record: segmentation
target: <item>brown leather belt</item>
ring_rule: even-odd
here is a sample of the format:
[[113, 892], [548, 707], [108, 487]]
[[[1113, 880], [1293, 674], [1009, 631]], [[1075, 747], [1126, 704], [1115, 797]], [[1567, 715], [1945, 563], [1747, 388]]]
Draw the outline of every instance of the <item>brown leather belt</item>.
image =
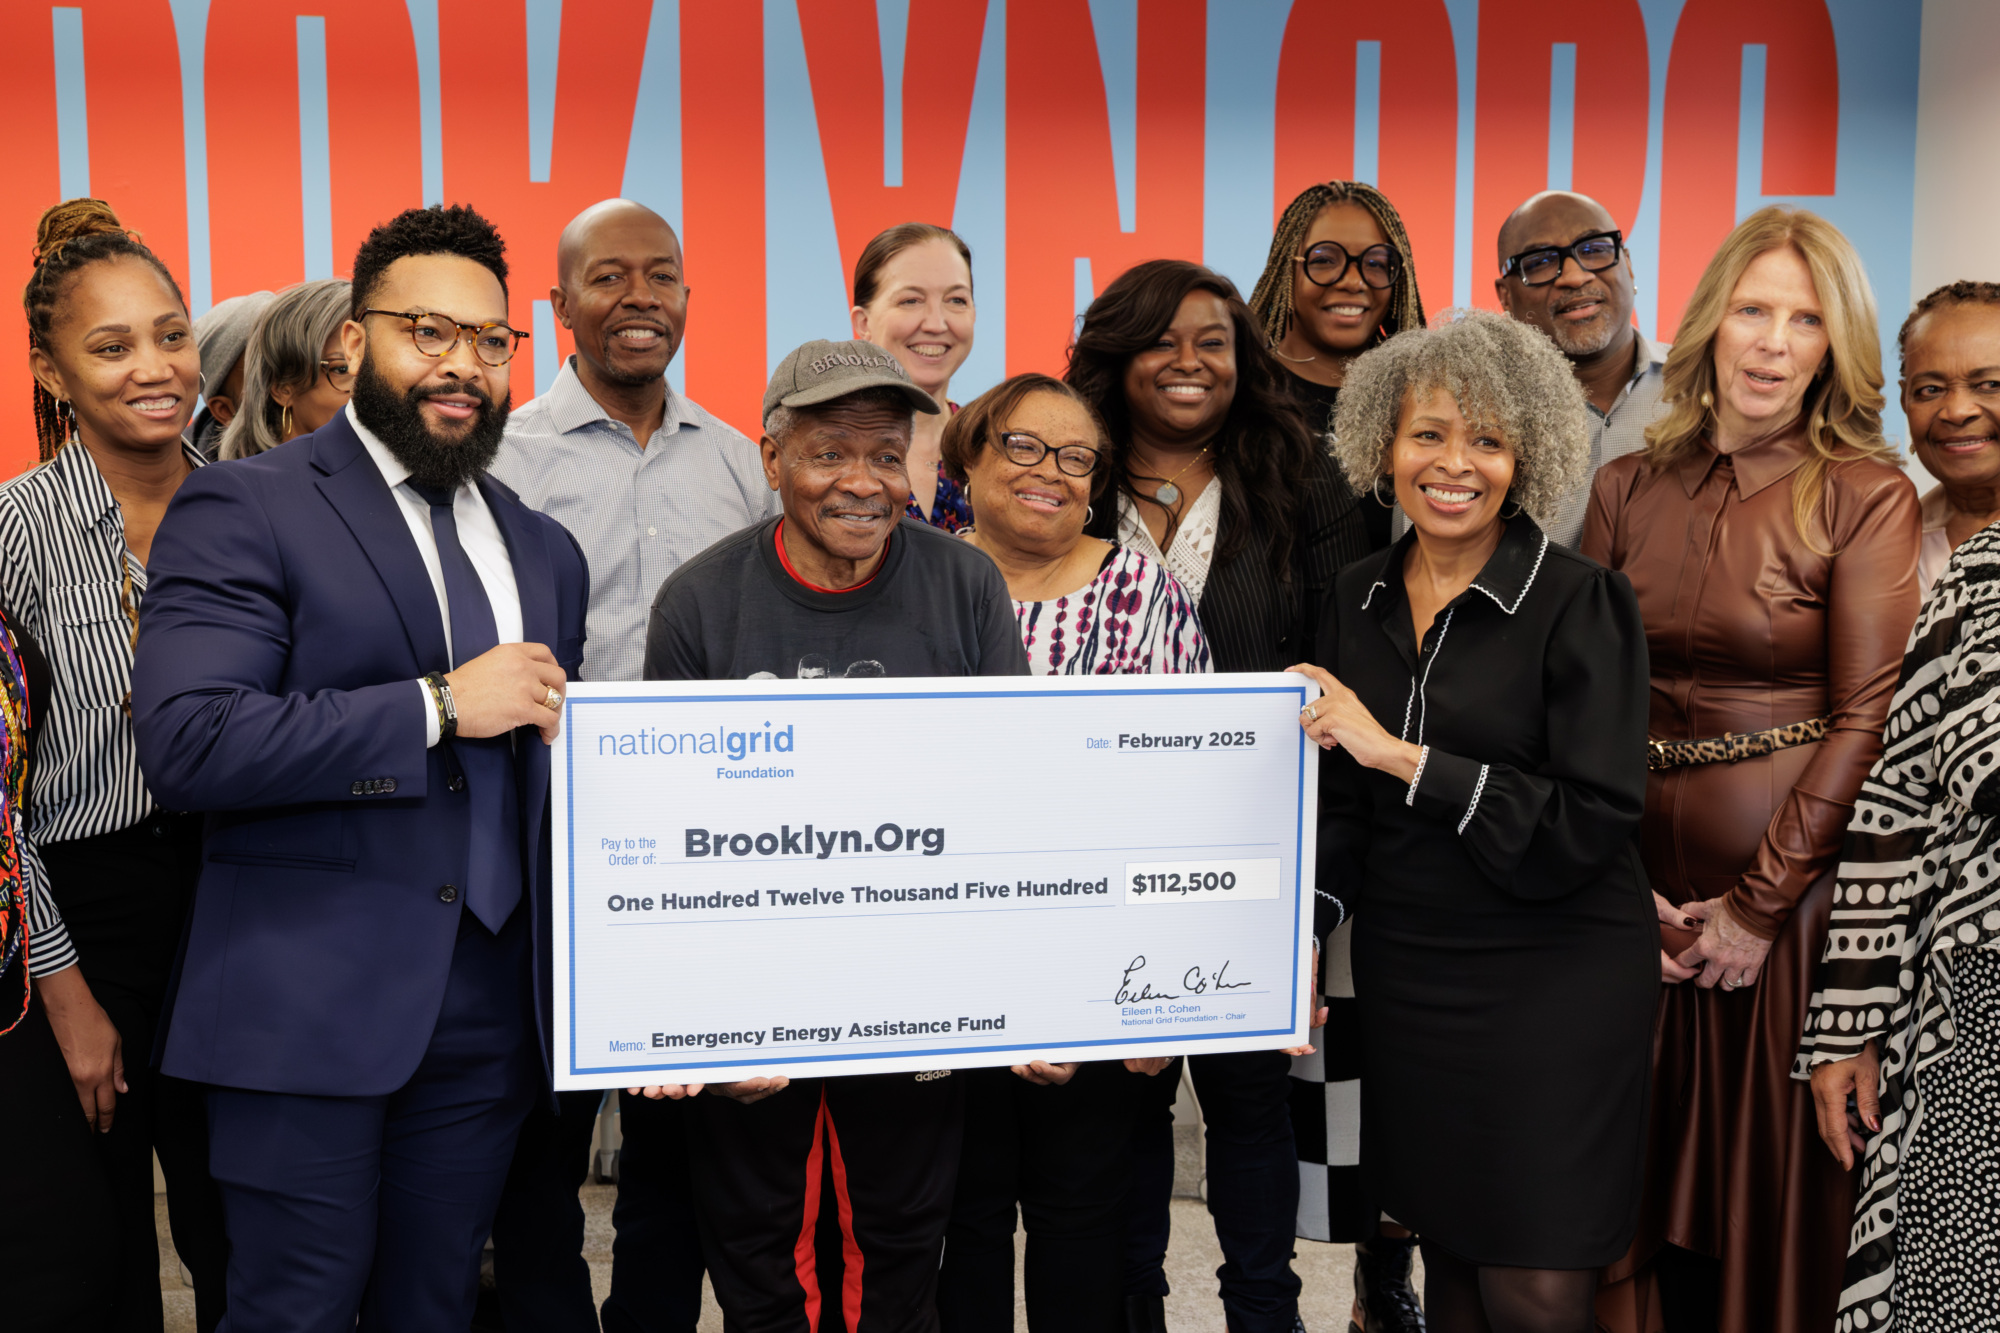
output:
[[1750, 733], [1726, 733], [1722, 736], [1684, 741], [1648, 741], [1647, 764], [1649, 770], [1657, 771], [1683, 766], [1722, 762], [1733, 763], [1744, 759], [1765, 756], [1778, 750], [1816, 742], [1823, 738], [1828, 728], [1828, 718], [1821, 717]]

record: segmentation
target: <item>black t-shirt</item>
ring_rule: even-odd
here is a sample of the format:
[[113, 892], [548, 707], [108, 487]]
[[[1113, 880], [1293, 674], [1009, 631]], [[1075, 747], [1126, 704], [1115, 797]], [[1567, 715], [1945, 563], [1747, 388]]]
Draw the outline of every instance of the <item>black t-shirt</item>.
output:
[[[1281, 366], [1292, 395], [1304, 410], [1309, 427], [1330, 442], [1340, 389], [1308, 380], [1286, 367]], [[1362, 520], [1367, 529], [1369, 548], [1372, 552], [1386, 548], [1392, 540], [1391, 511], [1365, 495], [1360, 497]]]
[[659, 587], [649, 618], [644, 674], [647, 679], [700, 680], [866, 676], [915, 677], [1028, 675], [1029, 671], [1006, 582], [993, 562], [975, 547], [940, 530], [906, 519], [898, 523], [881, 566], [866, 584], [842, 592], [821, 591], [797, 581], [780, 562], [775, 517], [724, 538], [684, 564]]

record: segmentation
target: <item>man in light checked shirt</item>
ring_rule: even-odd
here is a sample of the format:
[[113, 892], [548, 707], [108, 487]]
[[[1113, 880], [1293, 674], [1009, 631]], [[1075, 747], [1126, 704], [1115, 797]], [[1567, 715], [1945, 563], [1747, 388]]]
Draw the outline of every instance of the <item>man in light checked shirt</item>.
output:
[[[671, 388], [665, 374], [683, 339], [689, 299], [679, 239], [661, 216], [630, 200], [612, 199], [590, 206], [569, 223], [559, 241], [554, 314], [574, 335], [576, 351], [544, 393], [513, 412], [491, 474], [515, 489], [524, 503], [557, 519], [575, 535], [589, 562], [590, 588], [583, 679], [592, 681], [641, 679], [648, 610], [659, 584], [683, 562], [721, 538], [778, 512], [779, 501], [764, 477], [756, 444]], [[561, 1093], [561, 1115], [535, 1111], [525, 1125], [494, 1224], [495, 1278], [500, 1307], [507, 1327], [596, 1333], [588, 1267], [580, 1255], [585, 1220], [576, 1193], [588, 1171], [589, 1145], [600, 1093]], [[703, 1266], [688, 1185], [683, 1102], [621, 1096], [621, 1149], [612, 1286], [601, 1313], [605, 1333], [693, 1333], [699, 1317]]]

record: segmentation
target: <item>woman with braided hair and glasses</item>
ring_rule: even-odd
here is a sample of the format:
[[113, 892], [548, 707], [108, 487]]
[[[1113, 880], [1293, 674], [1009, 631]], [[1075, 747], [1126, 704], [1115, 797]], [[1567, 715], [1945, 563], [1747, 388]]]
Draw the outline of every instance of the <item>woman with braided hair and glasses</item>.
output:
[[[41, 645], [54, 685], [34, 766], [24, 836], [44, 865], [55, 914], [38, 923], [29, 967], [73, 1089], [67, 1105], [88, 1134], [109, 1195], [110, 1232], [100, 1245], [92, 1284], [105, 1295], [106, 1329], [159, 1329], [162, 1317], [152, 1164], [156, 1151], [166, 1179], [176, 1248], [195, 1278], [198, 1327], [212, 1330], [221, 1319], [226, 1255], [218, 1193], [208, 1172], [206, 1119], [200, 1087], [157, 1074], [150, 1061], [202, 849], [199, 817], [159, 809], [140, 770], [130, 711], [131, 668], [153, 537], [175, 492], [203, 459], [182, 438], [201, 390], [199, 354], [182, 292], [162, 262], [100, 200], [74, 199], [53, 207], [39, 220], [34, 271], [24, 291], [41, 465], [0, 486], [0, 597], [13, 625]], [[59, 1121], [43, 1121], [42, 1133], [67, 1132]]]
[[[1317, 433], [1330, 440], [1341, 389], [1353, 359], [1404, 330], [1427, 327], [1406, 229], [1394, 205], [1376, 187], [1357, 181], [1336, 180], [1310, 185], [1289, 203], [1277, 224], [1266, 265], [1249, 301], [1285, 383]], [[1412, 1279], [1417, 1239], [1367, 1206], [1359, 1185], [1358, 1122], [1349, 1109], [1357, 1095], [1356, 1043], [1339, 1035], [1353, 1022], [1347, 928], [1328, 940], [1329, 1022], [1314, 1054], [1293, 1063], [1294, 1118], [1302, 1172], [1326, 1183], [1301, 1210], [1298, 1233], [1308, 1239], [1356, 1243], [1354, 1331], [1404, 1333], [1424, 1327]], [[1391, 511], [1378, 496], [1362, 496], [1358, 510], [1366, 526], [1370, 551], [1385, 549], [1392, 539]]]
[[[1328, 436], [1347, 367], [1355, 357], [1404, 329], [1426, 327], [1408, 234], [1394, 205], [1376, 188], [1363, 182], [1338, 180], [1310, 185], [1287, 206], [1277, 225], [1265, 266], [1249, 302], [1286, 385], [1299, 402], [1314, 432]], [[1372, 551], [1387, 547], [1391, 538], [1390, 510], [1378, 505], [1363, 506]]]

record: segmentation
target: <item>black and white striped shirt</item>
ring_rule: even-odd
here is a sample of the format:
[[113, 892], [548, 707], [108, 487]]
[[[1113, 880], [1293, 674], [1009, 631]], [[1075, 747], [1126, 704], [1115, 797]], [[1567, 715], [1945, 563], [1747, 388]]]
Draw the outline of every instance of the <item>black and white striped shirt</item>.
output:
[[[114, 832], [138, 823], [156, 808], [141, 773], [127, 702], [131, 685], [134, 621], [146, 584], [146, 569], [126, 548], [122, 512], [88, 450], [74, 443], [49, 462], [0, 485], [0, 600], [42, 648], [55, 682], [33, 764], [28, 841], [37, 846]], [[53, 900], [38, 894], [31, 906], [34, 975], [46, 975], [76, 962]], [[182, 446], [191, 468], [204, 465], [199, 452]]]

